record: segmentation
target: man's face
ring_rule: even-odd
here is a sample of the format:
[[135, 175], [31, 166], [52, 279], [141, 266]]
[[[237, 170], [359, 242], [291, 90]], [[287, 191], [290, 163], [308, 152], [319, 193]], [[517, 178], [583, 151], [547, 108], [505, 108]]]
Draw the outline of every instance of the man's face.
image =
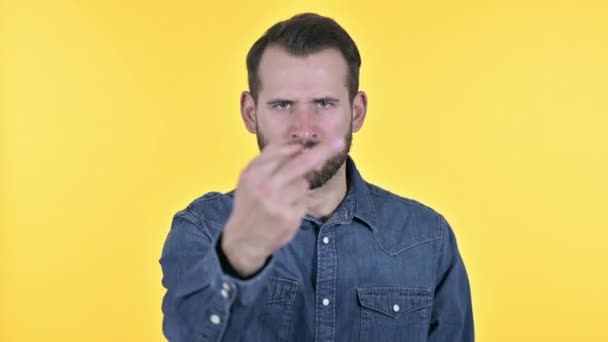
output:
[[258, 73], [261, 83], [255, 108], [255, 125], [258, 144], [261, 150], [269, 143], [286, 144], [298, 143], [308, 148], [322, 142], [329, 142], [336, 138], [342, 138], [345, 142], [344, 150], [325, 163], [321, 170], [312, 172], [306, 176], [313, 189], [320, 187], [333, 177], [346, 160], [352, 141], [352, 112], [347, 85], [347, 64], [341, 53], [334, 49], [327, 49], [302, 57], [292, 56], [279, 47], [270, 46], [265, 51], [260, 62]]

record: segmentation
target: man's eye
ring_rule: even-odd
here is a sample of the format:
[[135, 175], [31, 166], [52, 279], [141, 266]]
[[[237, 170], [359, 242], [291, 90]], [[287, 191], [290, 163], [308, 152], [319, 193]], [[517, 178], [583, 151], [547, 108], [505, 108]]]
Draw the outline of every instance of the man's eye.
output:
[[273, 105], [274, 108], [283, 109], [289, 109], [290, 107], [290, 103], [288, 102], [279, 102]]
[[319, 101], [318, 103], [319, 107], [324, 108], [328, 108], [332, 106], [333, 104], [331, 102], [327, 101]]

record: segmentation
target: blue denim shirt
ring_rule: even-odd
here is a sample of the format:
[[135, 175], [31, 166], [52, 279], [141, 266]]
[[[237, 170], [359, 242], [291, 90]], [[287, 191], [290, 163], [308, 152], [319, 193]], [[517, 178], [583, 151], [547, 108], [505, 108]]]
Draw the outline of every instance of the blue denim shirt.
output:
[[360, 341], [457, 342], [474, 341], [473, 319], [469, 284], [464, 264], [459, 253], [453, 231], [441, 215], [418, 202], [398, 196], [364, 181], [350, 158], [347, 162], [348, 190], [344, 200], [325, 223], [307, 214], [292, 242], [275, 252], [260, 272], [248, 279], [242, 279], [234, 274], [218, 246], [223, 227], [231, 212], [234, 194], [208, 193], [175, 215], [160, 260], [163, 272], [163, 285], [167, 290], [162, 303], [164, 335], [171, 341], [242, 341], [269, 342], [280, 341], [353, 342]]

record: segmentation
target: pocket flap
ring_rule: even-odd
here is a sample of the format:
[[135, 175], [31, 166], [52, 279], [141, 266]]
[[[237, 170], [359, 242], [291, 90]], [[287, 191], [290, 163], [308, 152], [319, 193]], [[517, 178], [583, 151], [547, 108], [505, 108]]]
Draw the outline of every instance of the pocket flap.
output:
[[361, 306], [371, 309], [389, 316], [395, 318], [407, 313], [413, 311], [428, 307], [432, 305], [432, 295], [430, 289], [422, 288], [398, 287], [358, 287], [357, 292], [358, 298]]

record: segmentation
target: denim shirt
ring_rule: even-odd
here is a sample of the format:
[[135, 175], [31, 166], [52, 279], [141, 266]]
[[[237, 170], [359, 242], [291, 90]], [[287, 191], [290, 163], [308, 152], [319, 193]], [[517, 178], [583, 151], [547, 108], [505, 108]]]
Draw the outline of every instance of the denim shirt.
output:
[[197, 199], [175, 216], [160, 258], [163, 274], [162, 284], [167, 290], [162, 303], [164, 335], [171, 341], [234, 341], [269, 342], [280, 341], [353, 342], [360, 341], [457, 342], [474, 341], [473, 317], [468, 277], [452, 230], [442, 215], [416, 201], [400, 197], [364, 181], [351, 158], [347, 162], [348, 189], [345, 198], [327, 221], [323, 222], [309, 215], [304, 216], [299, 230], [291, 242], [274, 253], [264, 267], [252, 277], [244, 280], [235, 275], [218, 246], [223, 227], [233, 208], [233, 193], [209, 193]]

